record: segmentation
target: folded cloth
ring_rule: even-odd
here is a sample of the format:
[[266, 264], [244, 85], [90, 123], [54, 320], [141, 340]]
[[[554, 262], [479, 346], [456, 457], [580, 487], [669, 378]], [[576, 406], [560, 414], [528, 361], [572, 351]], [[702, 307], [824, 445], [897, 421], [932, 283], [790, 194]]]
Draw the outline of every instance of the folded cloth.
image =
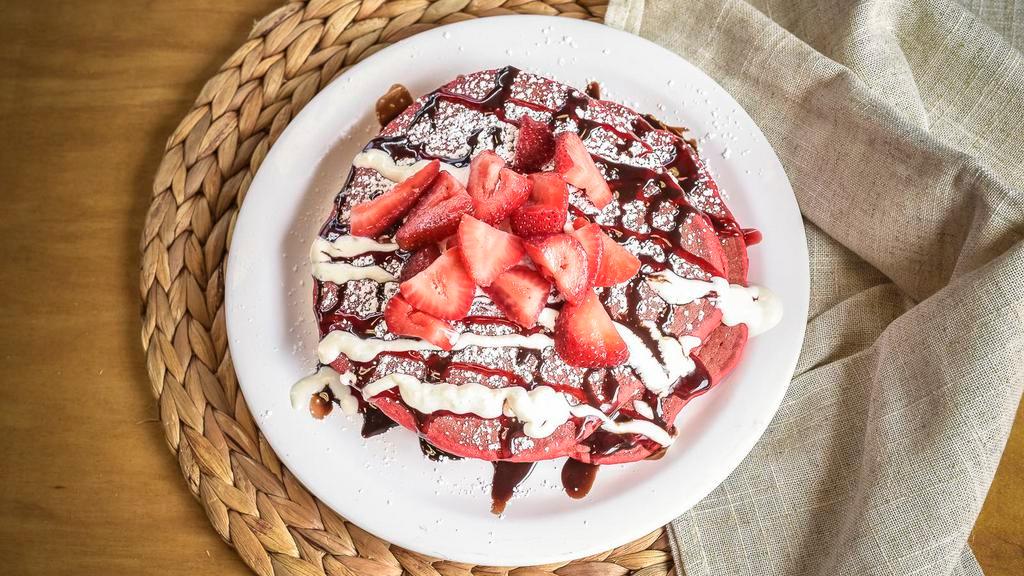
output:
[[805, 218], [811, 262], [810, 318], [801, 358], [787, 397], [763, 438], [727, 481], [670, 526], [677, 560], [688, 575], [981, 574], [966, 542], [998, 464], [1024, 385], [1024, 57], [1024, 20], [1012, 0], [903, 2], [812, 0], [611, 0], [606, 22], [639, 34], [685, 57], [723, 85], [759, 124], [783, 162]]

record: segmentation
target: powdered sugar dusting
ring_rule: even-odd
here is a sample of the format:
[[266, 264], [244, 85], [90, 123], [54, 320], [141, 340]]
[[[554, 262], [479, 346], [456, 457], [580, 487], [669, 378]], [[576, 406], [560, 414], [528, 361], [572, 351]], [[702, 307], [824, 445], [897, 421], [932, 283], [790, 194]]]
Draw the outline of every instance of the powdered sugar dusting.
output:
[[[492, 388], [549, 383], [580, 389], [588, 385], [584, 377], [590, 373], [590, 388], [597, 388], [605, 373], [568, 366], [551, 347], [524, 355], [520, 347], [469, 346], [451, 353], [427, 351], [404, 354], [383, 353], [373, 366], [372, 378], [401, 373], [422, 379], [439, 376], [428, 372], [425, 361], [437, 355], [453, 361], [442, 377], [452, 382], [476, 382]], [[383, 136], [406, 137], [409, 143], [430, 156], [444, 157], [459, 167], [480, 152], [492, 149], [507, 162], [512, 162], [519, 128], [495, 114], [479, 111], [461, 103], [443, 99], [437, 101], [432, 114], [415, 115], [422, 105], [423, 98], [382, 131]], [[567, 115], [555, 119], [555, 131], [573, 130], [584, 134], [584, 143], [604, 177], [614, 183], [629, 166], [649, 170], [654, 174], [664, 174], [664, 165], [675, 158], [678, 139], [667, 131], [643, 129], [641, 138], [634, 131], [642, 122], [634, 112], [618, 104], [591, 101], [573, 112], [583, 119], [579, 125]], [[702, 269], [667, 251], [661, 243], [644, 237], [654, 230], [672, 232], [678, 229], [680, 209], [671, 202], [656, 199], [662, 192], [651, 179], [643, 192], [655, 201], [612, 202], [599, 211], [580, 190], [570, 186], [570, 205], [603, 226], [619, 225], [640, 237], [618, 238], [629, 252], [656, 262], [666, 262], [679, 276], [699, 278], [708, 275]], [[336, 308], [369, 323], [363, 328], [378, 338], [389, 340], [396, 338], [379, 318], [385, 304], [398, 290], [397, 282], [379, 283], [367, 279], [350, 281], [339, 287], [321, 282], [319, 303], [323, 312]], [[350, 206], [382, 194], [395, 185], [373, 170], [357, 168], [339, 197], [334, 224], [327, 227], [324, 234], [329, 240], [346, 231]], [[441, 415], [434, 431], [456, 436], [459, 443], [489, 450], [500, 449], [505, 428], [501, 422]], [[635, 310], [628, 310], [627, 284], [600, 290], [601, 298], [613, 318], [624, 319], [631, 315], [650, 320], [662, 317], [666, 304], [641, 281]], [[510, 98], [551, 109], [561, 108], [574, 91], [531, 74], [519, 73], [510, 88]], [[495, 86], [495, 70], [460, 77], [445, 87], [447, 92], [478, 101], [487, 97]], [[520, 329], [507, 322], [453, 322], [454, 330], [491, 337], [520, 333]], [[707, 182], [699, 182], [686, 193], [696, 207], [714, 213], [724, 212], [724, 204]], [[378, 265], [397, 277], [408, 254], [400, 251], [390, 257], [360, 256], [350, 260], [361, 265]], [[551, 121], [551, 113], [507, 100], [502, 113], [513, 121], [525, 115], [541, 121]], [[477, 297], [470, 311], [471, 317], [503, 319], [503, 314], [487, 297]], [[680, 316], [690, 328], [705, 311], [672, 308], [663, 328], [667, 334]], [[510, 449], [516, 453], [535, 448], [533, 439], [512, 439]], [[475, 370], [472, 366], [505, 371], [519, 379]], [[621, 367], [613, 371], [616, 378], [633, 377], [629, 368]], [[413, 158], [402, 158], [397, 164], [411, 164]]]

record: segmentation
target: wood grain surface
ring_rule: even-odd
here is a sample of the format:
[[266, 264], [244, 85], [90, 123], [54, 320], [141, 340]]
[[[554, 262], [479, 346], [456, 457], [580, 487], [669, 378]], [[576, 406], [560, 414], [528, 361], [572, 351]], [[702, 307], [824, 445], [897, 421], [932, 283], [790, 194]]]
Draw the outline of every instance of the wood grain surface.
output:
[[[278, 6], [281, 0], [92, 0], [81, 3], [57, 0], [7, 0], [0, 9], [0, 272], [0, 451], [0, 573], [19, 574], [245, 574], [248, 570], [209, 526], [200, 506], [192, 499], [165, 444], [146, 377], [139, 338], [138, 243], [152, 180], [165, 140], [203, 84], [242, 40], [255, 20]], [[1024, 574], [1024, 427], [1021, 414], [971, 541], [975, 551], [989, 576]]]

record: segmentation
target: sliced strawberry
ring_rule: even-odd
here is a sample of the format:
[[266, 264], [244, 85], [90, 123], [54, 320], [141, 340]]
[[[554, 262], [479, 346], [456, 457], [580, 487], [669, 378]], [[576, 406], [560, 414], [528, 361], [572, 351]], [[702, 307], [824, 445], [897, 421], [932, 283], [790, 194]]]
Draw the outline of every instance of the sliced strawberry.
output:
[[605, 247], [604, 258], [599, 268], [594, 284], [598, 287], [608, 287], [623, 283], [633, 278], [639, 271], [641, 264], [640, 260], [635, 256], [609, 237], [604, 236]]
[[435, 260], [440, 256], [440, 251], [436, 244], [430, 244], [413, 253], [404, 264], [399, 277], [399, 281], [403, 282], [413, 277], [428, 267]]
[[534, 326], [547, 301], [552, 285], [538, 273], [524, 266], [515, 266], [498, 276], [490, 286], [483, 290], [508, 318], [526, 329]]
[[563, 175], [566, 181], [575, 186], [584, 190], [587, 196], [597, 208], [602, 208], [612, 201], [612, 192], [594, 162], [592, 157], [577, 134], [573, 132], [562, 132], [555, 139], [555, 165], [556, 171]]
[[558, 172], [542, 172], [529, 175], [533, 186], [531, 193], [531, 202], [559, 209], [567, 213], [568, 208], [569, 194], [565, 179]]
[[395, 235], [395, 242], [404, 250], [414, 250], [432, 243], [438, 242], [455, 233], [462, 215], [472, 212], [472, 201], [462, 184], [447, 172], [441, 172], [430, 191], [416, 206]]
[[641, 263], [639, 259], [605, 233], [599, 225], [591, 223], [583, 217], [576, 217], [573, 222], [574, 231], [573, 235], [580, 239], [588, 253], [588, 258], [593, 259], [595, 251], [589, 247], [595, 242], [584, 237], [593, 237], [600, 241], [602, 247], [600, 251], [593, 286], [602, 287], [614, 286], [633, 278], [639, 270]]
[[544, 234], [562, 233], [568, 212], [568, 187], [560, 174], [553, 172], [531, 174], [529, 178], [532, 184], [529, 202], [514, 212], [510, 221], [513, 231], [519, 236], [530, 236]]
[[526, 177], [506, 168], [503, 160], [493, 151], [487, 150], [477, 155], [471, 162], [468, 190], [473, 202], [475, 216], [486, 223], [495, 224], [506, 218], [529, 198], [530, 183]]
[[614, 324], [595, 293], [588, 290], [578, 303], [566, 303], [557, 320], [555, 331], [555, 348], [560, 357], [568, 364], [581, 367], [605, 367], [621, 365], [629, 359], [628, 348], [616, 329]]
[[467, 214], [462, 219], [457, 232], [458, 243], [465, 267], [473, 281], [478, 285], [484, 287], [489, 286], [501, 274], [519, 262], [525, 254], [521, 239], [495, 228]]
[[467, 189], [472, 198], [485, 198], [489, 196], [496, 186], [500, 170], [506, 166], [503, 159], [491, 150], [485, 150], [471, 160]]
[[554, 153], [554, 138], [552, 129], [548, 123], [536, 120], [525, 114], [519, 120], [519, 131], [515, 146], [514, 165], [516, 169], [522, 172], [530, 172], [538, 170], [551, 159]]
[[493, 187], [488, 189], [478, 189], [470, 194], [473, 200], [474, 214], [483, 221], [490, 224], [496, 224], [506, 218], [527, 201], [530, 193], [530, 182], [528, 178], [507, 168], [500, 168]]
[[396, 294], [388, 302], [384, 311], [384, 319], [389, 331], [398, 335], [409, 336], [423, 339], [445, 350], [450, 350], [458, 336], [457, 332], [453, 329], [450, 323], [415, 309], [401, 294]]
[[463, 318], [467, 315], [472, 305], [475, 289], [475, 285], [463, 266], [459, 248], [454, 248], [443, 253], [432, 264], [411, 279], [400, 284], [400, 292], [414, 308], [441, 319], [456, 320]]
[[353, 236], [376, 237], [389, 228], [409, 211], [415, 204], [417, 200], [428, 188], [438, 176], [440, 163], [435, 159], [410, 177], [397, 185], [391, 190], [371, 200], [353, 206], [350, 215], [350, 226]]
[[604, 247], [603, 256], [598, 269], [594, 285], [600, 287], [614, 286], [633, 278], [639, 271], [641, 264], [639, 259], [602, 231], [600, 237]]
[[529, 178], [510, 169], [504, 168], [500, 172], [494, 194], [484, 209], [484, 214], [489, 216], [490, 220], [495, 223], [499, 222], [509, 217], [513, 212], [527, 201], [530, 195], [532, 183]]
[[566, 215], [555, 208], [538, 204], [527, 204], [514, 212], [510, 219], [511, 230], [518, 236], [525, 237], [558, 233], [563, 231]]
[[546, 237], [533, 239], [524, 243], [527, 253], [546, 275], [553, 279], [562, 296], [569, 302], [578, 302], [587, 295], [590, 285], [588, 281], [588, 265], [587, 254], [581, 243], [569, 234], [555, 234]]
[[605, 246], [601, 236], [607, 237], [601, 230], [600, 226], [596, 224], [590, 224], [573, 231], [572, 236], [579, 240], [587, 255], [588, 270], [587, 277], [587, 284], [594, 287], [602, 263], [603, 265]]

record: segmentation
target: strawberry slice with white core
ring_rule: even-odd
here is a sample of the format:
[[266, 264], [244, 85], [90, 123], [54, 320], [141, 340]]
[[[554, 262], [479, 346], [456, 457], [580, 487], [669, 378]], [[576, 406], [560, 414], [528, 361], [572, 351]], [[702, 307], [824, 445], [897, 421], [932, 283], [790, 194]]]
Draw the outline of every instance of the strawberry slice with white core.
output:
[[568, 364], [580, 367], [609, 367], [623, 364], [629, 359], [629, 352], [626, 344], [618, 333], [611, 319], [595, 293], [589, 289], [585, 296], [577, 303], [565, 303], [556, 323], [554, 339], [556, 352]]
[[515, 144], [514, 167], [521, 172], [528, 172], [538, 170], [551, 159], [554, 153], [554, 141], [553, 130], [548, 123], [536, 120], [525, 114], [519, 119], [519, 131]]
[[530, 328], [536, 325], [537, 320], [547, 301], [551, 288], [551, 284], [535, 271], [523, 266], [515, 266], [497, 277], [484, 291], [503, 312], [511, 320], [524, 328]]
[[519, 238], [496, 228], [467, 214], [462, 219], [457, 232], [458, 243], [466, 270], [477, 285], [484, 287], [489, 286], [501, 274], [519, 262], [526, 253]]
[[[600, 226], [585, 219], [579, 217], [574, 220], [573, 225], [575, 229], [573, 235], [580, 239], [588, 253], [588, 258], [593, 258], [594, 251], [590, 247], [592, 243], [599, 242], [602, 246], [597, 264], [593, 285], [597, 287], [607, 287], [622, 283], [634, 277], [639, 270], [641, 263], [639, 259], [606, 234]], [[584, 241], [585, 236], [588, 240]]]
[[597, 224], [588, 224], [573, 231], [572, 236], [579, 240], [587, 255], [588, 266], [587, 281], [589, 286], [595, 286], [595, 281], [598, 275], [599, 269], [604, 260], [604, 244], [601, 237], [604, 235], [600, 228]]
[[569, 302], [578, 302], [587, 294], [590, 287], [588, 280], [588, 265], [587, 254], [581, 243], [569, 234], [555, 234], [549, 236], [530, 239], [523, 243], [527, 253], [546, 276], [552, 278], [561, 295]]
[[449, 173], [445, 171], [440, 173], [430, 191], [415, 207], [395, 235], [395, 241], [402, 249], [411, 251], [429, 244], [438, 242], [455, 233], [462, 215], [473, 212], [472, 201], [462, 184]]
[[384, 311], [384, 319], [389, 331], [398, 335], [420, 338], [445, 350], [450, 350], [458, 337], [458, 333], [452, 327], [450, 323], [416, 309], [400, 294], [396, 294], [388, 302]]
[[505, 161], [492, 150], [485, 150], [472, 159], [470, 165], [470, 172], [467, 187], [470, 195], [474, 198], [487, 196], [495, 188], [500, 170], [505, 167]]
[[477, 155], [471, 162], [468, 186], [468, 192], [473, 201], [474, 215], [479, 219], [490, 224], [496, 224], [506, 218], [529, 198], [530, 190], [530, 182], [526, 177], [505, 167], [504, 161], [493, 151], [487, 150]]
[[438, 318], [446, 320], [457, 320], [465, 317], [471, 308], [476, 286], [463, 266], [459, 248], [454, 248], [443, 253], [428, 267], [412, 278], [400, 284], [401, 295], [415, 308]]
[[376, 237], [389, 228], [407, 213], [438, 176], [440, 163], [434, 159], [417, 172], [387, 192], [371, 200], [353, 206], [350, 213], [350, 225], [352, 236]]
[[[530, 182], [527, 177], [517, 173], [507, 168], [501, 168], [497, 173], [497, 177], [492, 186], [488, 188], [473, 186], [474, 178], [470, 177], [470, 195], [473, 200], [474, 214], [481, 220], [490, 224], [496, 224], [506, 218], [527, 201], [530, 193]], [[477, 181], [485, 180], [478, 177]]]
[[603, 208], [612, 201], [612, 195], [611, 190], [598, 169], [591, 155], [577, 134], [573, 132], [562, 132], [555, 138], [555, 170], [564, 176], [566, 181], [583, 190], [592, 203], [599, 209]]
[[503, 168], [499, 173], [498, 180], [493, 194], [486, 203], [481, 203], [479, 208], [489, 223], [497, 223], [507, 218], [517, 209], [526, 203], [529, 198], [532, 187], [531, 179], [508, 168]]

